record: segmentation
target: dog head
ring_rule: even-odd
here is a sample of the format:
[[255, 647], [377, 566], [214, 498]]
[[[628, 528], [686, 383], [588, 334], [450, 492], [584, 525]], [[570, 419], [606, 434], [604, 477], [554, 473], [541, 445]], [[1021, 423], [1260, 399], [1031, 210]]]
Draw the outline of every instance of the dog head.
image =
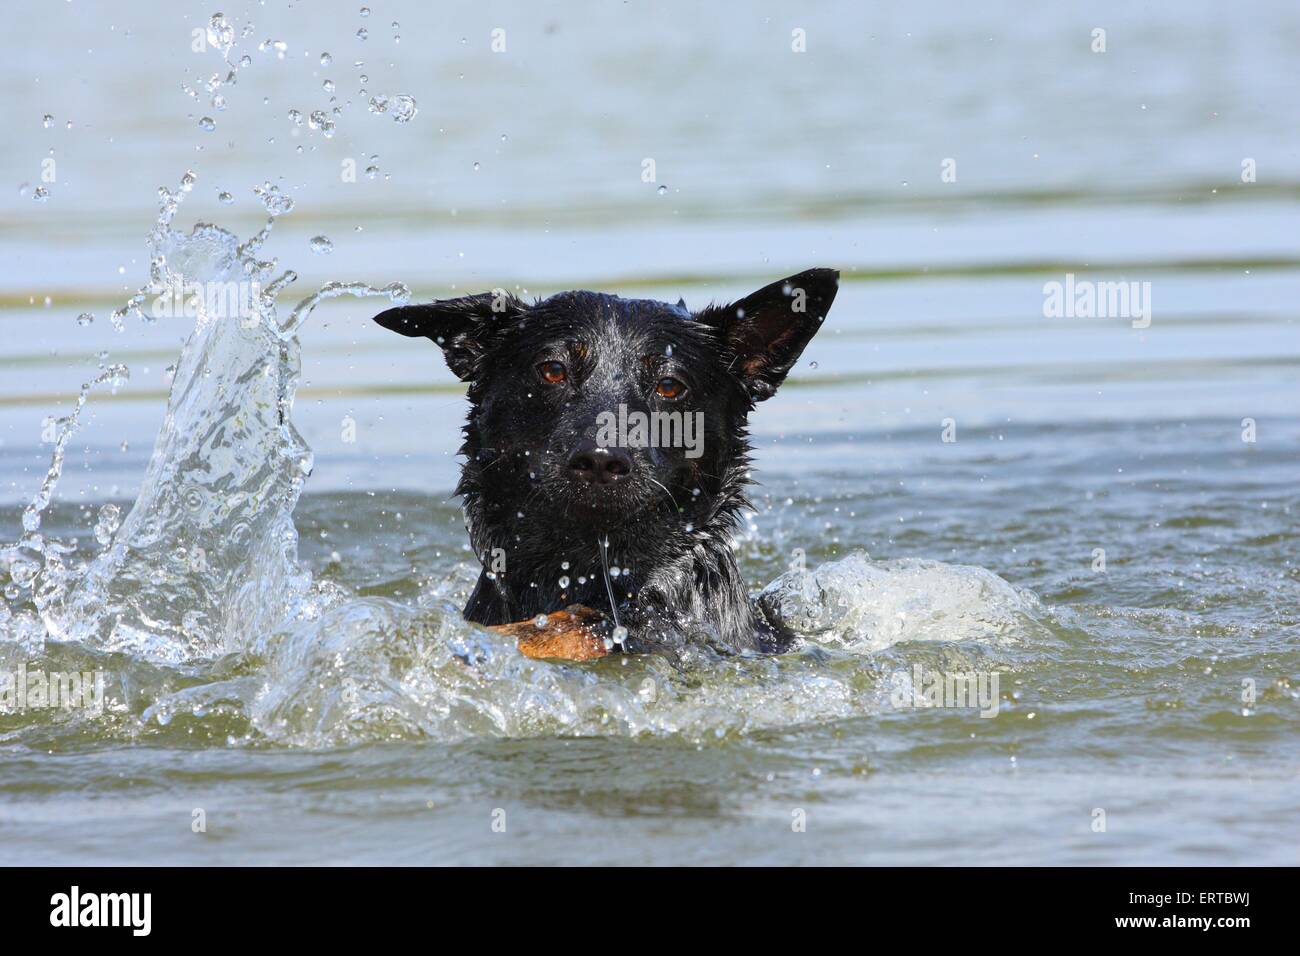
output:
[[460, 488], [472, 523], [495, 527], [498, 536], [549, 535], [553, 550], [569, 539], [591, 542], [599, 535], [633, 530], [656, 541], [702, 531], [721, 518], [728, 521], [742, 504], [747, 472], [746, 423], [755, 403], [772, 396], [824, 320], [837, 291], [838, 272], [814, 269], [771, 284], [734, 303], [691, 312], [683, 305], [580, 291], [561, 293], [531, 304], [501, 291], [391, 309], [375, 317], [377, 324], [403, 335], [429, 338], [441, 348], [452, 373], [469, 384], [470, 411], [463, 450], [466, 460]]

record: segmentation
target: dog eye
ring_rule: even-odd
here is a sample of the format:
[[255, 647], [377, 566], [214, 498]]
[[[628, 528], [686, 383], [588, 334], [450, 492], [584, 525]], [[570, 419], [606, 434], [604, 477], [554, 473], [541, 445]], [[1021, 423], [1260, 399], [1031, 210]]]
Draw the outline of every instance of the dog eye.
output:
[[676, 399], [684, 395], [687, 390], [686, 385], [676, 378], [670, 377], [665, 377], [658, 382], [656, 388], [656, 393], [661, 397], [667, 399]]
[[548, 361], [539, 364], [537, 367], [538, 372], [544, 381], [551, 384], [557, 384], [566, 380], [567, 376], [567, 369], [563, 363], [556, 361]]

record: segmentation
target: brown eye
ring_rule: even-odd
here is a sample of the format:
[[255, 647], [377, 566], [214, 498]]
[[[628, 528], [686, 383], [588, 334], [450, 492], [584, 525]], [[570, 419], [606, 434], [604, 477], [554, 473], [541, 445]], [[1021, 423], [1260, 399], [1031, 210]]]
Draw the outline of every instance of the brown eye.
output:
[[563, 363], [556, 361], [549, 361], [541, 363], [537, 366], [537, 370], [544, 381], [551, 384], [557, 384], [566, 380], [567, 376], [567, 370]]
[[677, 379], [672, 377], [665, 377], [658, 382], [656, 388], [656, 393], [661, 397], [667, 399], [676, 399], [684, 395], [687, 389], [684, 383]]

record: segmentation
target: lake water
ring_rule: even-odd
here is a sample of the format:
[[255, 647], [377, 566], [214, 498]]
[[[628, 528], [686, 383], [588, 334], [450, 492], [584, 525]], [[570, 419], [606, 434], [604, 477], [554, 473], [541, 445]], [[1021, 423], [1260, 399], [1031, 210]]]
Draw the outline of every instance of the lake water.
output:
[[[771, 2], [726, 12], [693, 5], [439, 4], [223, 5], [234, 43], [226, 62], [205, 36], [214, 8], [21, 0], [9, 11], [23, 38], [0, 64], [0, 170], [0, 543], [24, 539], [23, 510], [39, 491], [79, 388], [118, 362], [130, 369], [91, 391], [33, 545], [0, 551], [0, 672], [104, 671], [107, 709], [0, 713], [0, 842], [10, 863], [491, 863], [1296, 864], [1300, 818], [1300, 534], [1300, 176], [1294, 88], [1300, 9], [1290, 3], [1094, 4], [1078, 11], [1002, 2], [971, 6], [826, 4], [794, 14]], [[268, 219], [252, 188], [270, 181], [295, 201], [257, 255], [299, 275], [279, 299], [280, 317], [327, 280], [406, 284], [416, 300], [508, 286], [535, 296], [577, 287], [705, 305], [817, 264], [845, 274], [832, 314], [779, 394], [755, 413], [756, 511], [735, 546], [755, 590], [803, 557], [849, 621], [783, 658], [740, 658], [679, 670], [656, 658], [534, 663], [457, 615], [477, 572], [452, 492], [465, 401], [435, 349], [374, 327], [380, 300], [325, 300], [292, 338], [127, 315], [120, 333], [109, 315], [148, 279], [158, 186], [172, 189], [193, 170], [174, 225], [212, 222], [246, 240]], [[999, 675], [998, 713], [896, 704], [916, 669]], [[1045, 283], [1138, 282], [1149, 316], [1048, 315]], [[370, 98], [404, 94], [419, 105], [409, 123], [367, 109]], [[295, 389], [293, 435], [275, 418]]]

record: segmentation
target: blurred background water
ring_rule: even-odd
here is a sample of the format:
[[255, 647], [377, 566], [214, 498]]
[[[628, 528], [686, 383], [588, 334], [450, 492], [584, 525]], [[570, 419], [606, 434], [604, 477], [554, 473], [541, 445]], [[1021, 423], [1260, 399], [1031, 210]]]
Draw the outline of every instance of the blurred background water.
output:
[[[190, 48], [216, 9], [191, 3], [17, 2], [8, 11], [23, 33], [0, 64], [0, 183], [0, 527], [13, 528], [50, 462], [42, 427], [107, 360], [131, 366], [130, 384], [92, 400], [69, 455], [55, 528], [89, 546], [90, 505], [132, 501], [159, 426], [186, 319], [113, 328], [108, 314], [145, 280], [156, 187], [199, 175], [179, 219], [213, 221], [248, 236], [265, 217], [252, 188], [270, 180], [296, 200], [264, 251], [298, 273], [300, 295], [333, 278], [407, 282], [419, 299], [507, 286], [540, 295], [578, 286], [700, 304], [725, 300], [812, 264], [845, 273], [832, 316], [780, 394], [755, 415], [759, 511], [738, 547], [753, 586], [771, 580], [799, 547], [817, 564], [853, 550], [982, 566], [1041, 597], [1048, 616], [1006, 646], [959, 641], [828, 663], [813, 656], [690, 678], [687, 711], [639, 722], [590, 710], [574, 724], [546, 711], [535, 732], [343, 734], [292, 746], [240, 716], [197, 714], [163, 728], [142, 715], [152, 698], [194, 677], [136, 675], [139, 702], [110, 726], [0, 717], [0, 835], [13, 861], [492, 862], [1295, 863], [1300, 597], [1296, 552], [1300, 258], [1300, 126], [1296, 94], [1300, 9], [1291, 3], [889, 4], [413, 4], [224, 4], [248, 62], [216, 110], [202, 86], [228, 69], [212, 49]], [[435, 350], [375, 329], [367, 302], [325, 303], [303, 331], [303, 375], [294, 417], [316, 460], [297, 518], [304, 560], [320, 578], [404, 603], [468, 558], [452, 489], [464, 399]], [[1006, 707], [997, 719], [876, 707], [882, 675], [919, 660], [1005, 667]], [[1152, 319], [1045, 317], [1044, 282], [1084, 279], [1150, 282]], [[367, 110], [371, 96], [413, 95], [420, 109], [408, 124]], [[202, 805], [219, 825], [192, 837], [190, 809]], [[508, 838], [489, 830], [491, 809], [512, 810]], [[337, 106], [330, 137], [305, 120]], [[594, 686], [629, 679], [596, 664]], [[807, 833], [791, 833], [792, 808], [808, 811]], [[1242, 680], [1255, 680], [1260, 700], [1243, 705]], [[1092, 832], [1094, 809], [1107, 809], [1108, 832]]]

